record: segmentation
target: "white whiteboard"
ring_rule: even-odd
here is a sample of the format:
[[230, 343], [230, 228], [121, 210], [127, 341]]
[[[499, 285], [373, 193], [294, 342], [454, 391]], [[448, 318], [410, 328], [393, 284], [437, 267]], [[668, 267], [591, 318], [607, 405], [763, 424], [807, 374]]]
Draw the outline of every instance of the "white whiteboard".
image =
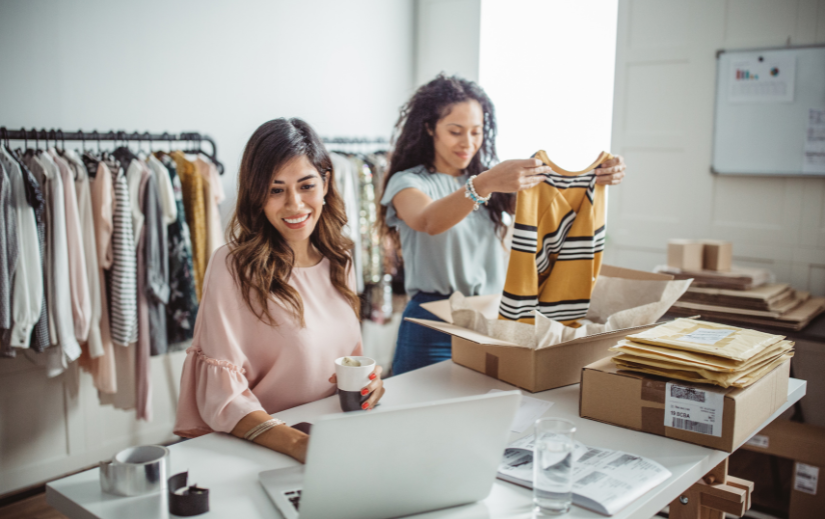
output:
[[719, 51], [717, 62], [717, 83], [712, 172], [720, 174], [761, 175], [825, 176], [825, 46], [809, 46], [772, 49], [737, 51]]

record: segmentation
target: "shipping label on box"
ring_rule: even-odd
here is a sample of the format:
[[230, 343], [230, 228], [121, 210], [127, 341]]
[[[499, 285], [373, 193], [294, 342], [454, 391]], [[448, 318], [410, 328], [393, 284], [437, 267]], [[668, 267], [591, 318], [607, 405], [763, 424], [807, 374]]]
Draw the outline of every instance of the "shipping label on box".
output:
[[769, 436], [757, 434], [752, 437], [751, 439], [746, 442], [746, 445], [753, 447], [757, 447], [759, 448], [766, 449], [770, 447], [770, 440]]
[[812, 495], [816, 495], [818, 483], [819, 467], [797, 462], [795, 467], [794, 490], [806, 493]]
[[708, 388], [702, 389], [692, 386], [668, 382], [666, 386], [665, 403], [665, 415], [664, 426], [718, 437], [722, 436], [724, 401], [724, 393], [716, 392]]

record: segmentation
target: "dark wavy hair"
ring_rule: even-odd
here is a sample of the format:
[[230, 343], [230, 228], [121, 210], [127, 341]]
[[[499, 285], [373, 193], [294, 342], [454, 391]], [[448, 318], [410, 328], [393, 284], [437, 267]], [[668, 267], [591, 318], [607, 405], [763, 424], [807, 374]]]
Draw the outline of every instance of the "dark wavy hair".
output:
[[331, 159], [316, 133], [306, 122], [296, 118], [288, 119], [280, 118], [263, 123], [249, 139], [243, 154], [238, 181], [238, 196], [229, 231], [230, 267], [241, 290], [245, 303], [258, 318], [269, 325], [277, 325], [267, 307], [272, 295], [293, 311], [293, 316], [304, 326], [302, 298], [288, 283], [295, 261], [294, 251], [268, 219], [264, 211], [273, 178], [278, 169], [294, 158], [304, 155], [313, 164], [328, 187], [324, 207], [309, 240], [330, 263], [330, 278], [333, 286], [346, 298], [358, 317], [360, 309], [359, 297], [347, 285], [349, 269], [353, 268], [351, 254], [354, 243], [341, 232], [347, 221], [343, 201], [335, 188]]
[[[432, 134], [438, 121], [449, 113], [454, 104], [474, 100], [480, 104], [483, 114], [483, 140], [478, 152], [474, 155], [464, 173], [468, 175], [477, 175], [487, 170], [498, 162], [495, 146], [495, 140], [497, 129], [494, 105], [482, 88], [474, 82], [456, 76], [448, 77], [440, 73], [435, 79], [420, 87], [408, 102], [403, 106], [395, 128], [394, 148], [390, 158], [390, 163], [383, 185], [384, 191], [394, 174], [423, 164], [431, 174], [434, 170], [435, 149]], [[501, 216], [505, 212], [514, 214], [515, 195], [510, 193], [494, 193], [484, 208], [495, 225], [496, 232], [502, 240], [507, 229]], [[387, 206], [381, 205], [379, 212], [379, 230], [383, 236], [389, 236], [397, 248], [399, 241], [397, 229], [388, 226], [386, 220]]]

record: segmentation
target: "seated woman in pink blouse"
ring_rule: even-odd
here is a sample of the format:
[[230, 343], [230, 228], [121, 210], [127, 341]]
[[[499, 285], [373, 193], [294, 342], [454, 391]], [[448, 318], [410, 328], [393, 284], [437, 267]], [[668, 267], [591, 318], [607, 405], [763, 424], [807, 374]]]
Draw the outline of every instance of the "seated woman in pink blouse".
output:
[[[359, 320], [359, 303], [350, 253], [353, 243], [341, 233], [346, 221], [343, 201], [335, 190], [331, 160], [315, 132], [300, 119], [276, 119], [260, 126], [246, 145], [239, 174], [238, 195], [228, 244], [215, 252], [209, 263], [192, 345], [188, 350], [183, 370], [175, 434], [191, 438], [214, 431], [227, 432], [241, 438], [265, 431], [253, 438], [255, 442], [304, 462], [308, 436], [271, 418], [271, 414], [335, 394], [334, 359], [344, 356], [362, 354]], [[362, 391], [372, 393], [363, 408], [372, 408], [384, 393], [380, 365], [371, 376], [372, 382]]]

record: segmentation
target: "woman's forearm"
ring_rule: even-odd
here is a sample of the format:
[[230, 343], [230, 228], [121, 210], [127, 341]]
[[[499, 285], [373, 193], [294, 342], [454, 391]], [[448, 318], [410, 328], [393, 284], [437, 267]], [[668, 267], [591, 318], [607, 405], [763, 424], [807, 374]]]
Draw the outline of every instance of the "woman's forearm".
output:
[[416, 230], [432, 235], [436, 235], [445, 232], [460, 222], [470, 214], [473, 210], [474, 202], [465, 196], [465, 189], [462, 187], [446, 197], [431, 202], [422, 210], [419, 216], [421, 224], [421, 228]]
[[[282, 424], [269, 429], [255, 438], [254, 442], [270, 449], [290, 456], [304, 464], [306, 453], [308, 442], [308, 436], [304, 433], [286, 425]], [[271, 419], [271, 416], [263, 411], [254, 411], [241, 419], [232, 431], [232, 435], [241, 438], [254, 427]]]
[[[466, 218], [473, 210], [474, 202], [466, 196], [466, 187], [463, 186], [448, 196], [432, 202], [421, 212], [421, 217], [424, 221], [424, 231], [431, 235], [436, 235], [448, 230]], [[478, 195], [485, 198], [493, 192], [488, 186], [488, 177], [482, 174], [475, 178], [474, 187]]]

